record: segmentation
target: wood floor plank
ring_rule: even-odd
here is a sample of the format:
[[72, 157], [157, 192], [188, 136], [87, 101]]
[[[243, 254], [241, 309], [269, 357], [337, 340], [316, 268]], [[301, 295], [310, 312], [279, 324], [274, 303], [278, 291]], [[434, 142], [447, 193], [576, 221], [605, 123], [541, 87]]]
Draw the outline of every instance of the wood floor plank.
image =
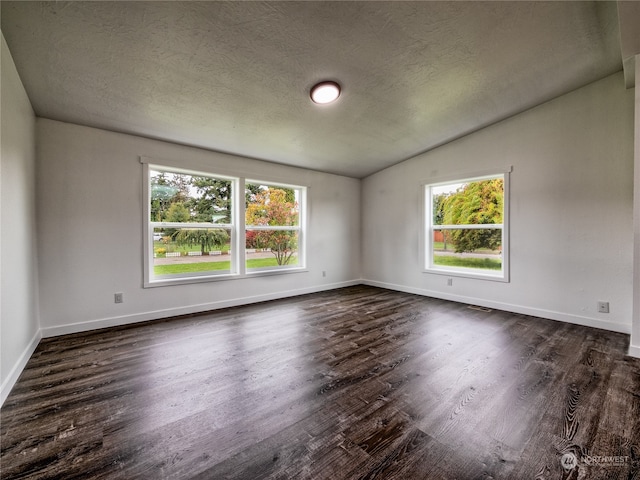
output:
[[[5, 479], [346, 479], [571, 479], [640, 478], [640, 360], [625, 356], [629, 336], [507, 312], [470, 309], [466, 305], [365, 286], [357, 286], [275, 301], [42, 340], [0, 411], [0, 478]], [[575, 455], [576, 465], [565, 469], [560, 460], [567, 454]]]

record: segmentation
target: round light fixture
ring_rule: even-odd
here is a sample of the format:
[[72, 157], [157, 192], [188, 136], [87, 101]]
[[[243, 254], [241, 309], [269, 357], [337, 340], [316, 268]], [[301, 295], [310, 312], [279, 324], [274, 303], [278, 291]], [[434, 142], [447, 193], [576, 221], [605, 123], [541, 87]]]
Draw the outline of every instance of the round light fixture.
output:
[[317, 84], [312, 88], [310, 92], [310, 96], [313, 102], [317, 104], [326, 104], [330, 103], [334, 101], [340, 96], [341, 90], [340, 85], [335, 82], [331, 81], [324, 81]]

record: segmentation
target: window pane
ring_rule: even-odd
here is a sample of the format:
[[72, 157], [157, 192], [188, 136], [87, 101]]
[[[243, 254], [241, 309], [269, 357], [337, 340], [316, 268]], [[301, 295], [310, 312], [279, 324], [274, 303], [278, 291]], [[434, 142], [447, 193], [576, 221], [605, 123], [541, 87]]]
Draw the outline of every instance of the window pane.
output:
[[246, 235], [246, 270], [267, 269], [286, 267], [299, 266], [297, 251], [298, 249], [299, 232], [295, 230], [247, 230]]
[[485, 271], [500, 271], [502, 267], [502, 229], [452, 229], [450, 230], [434, 230], [432, 242], [432, 257], [434, 266], [477, 269]]
[[503, 224], [504, 198], [504, 181], [502, 176], [498, 178], [486, 179], [431, 187], [433, 214], [433, 225], [460, 225], [483, 224]]
[[150, 170], [150, 191], [151, 195], [150, 216], [152, 222], [192, 222], [231, 223], [231, 206], [232, 184], [230, 180], [157, 170]]
[[231, 231], [227, 229], [201, 228], [191, 228], [165, 229], [155, 228], [153, 232], [153, 272], [155, 276], [174, 275], [205, 275], [230, 273], [230, 245]]
[[245, 192], [246, 200], [246, 225], [259, 226], [299, 226], [300, 189], [251, 183], [247, 183]]

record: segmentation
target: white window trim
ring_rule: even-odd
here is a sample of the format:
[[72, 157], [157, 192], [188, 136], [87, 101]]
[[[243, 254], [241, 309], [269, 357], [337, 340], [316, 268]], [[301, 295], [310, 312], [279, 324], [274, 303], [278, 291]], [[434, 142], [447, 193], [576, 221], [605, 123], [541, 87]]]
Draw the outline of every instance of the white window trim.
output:
[[[422, 194], [422, 217], [421, 262], [423, 266], [423, 273], [494, 281], [508, 283], [510, 279], [510, 202], [510, 175], [513, 167], [510, 166], [504, 169], [454, 175], [432, 179], [421, 184]], [[432, 225], [433, 208], [431, 188], [449, 184], [484, 180], [498, 177], [503, 175], [504, 181], [504, 199], [503, 224], [479, 225]], [[502, 269], [499, 273], [483, 272], [479, 269], [469, 269], [461, 267], [437, 266], [433, 264], [433, 250], [432, 246], [434, 230], [461, 229], [502, 229]]]
[[245, 203], [245, 178], [239, 177], [237, 184], [238, 188], [236, 194], [233, 199], [232, 204], [233, 212], [238, 220], [237, 224], [241, 225], [238, 230], [237, 243], [233, 245], [233, 251], [232, 266], [234, 261], [236, 262], [237, 274], [240, 278], [244, 277], [246, 274], [246, 261], [245, 236], [246, 236], [244, 227], [245, 219], [245, 212], [246, 208]]
[[[244, 177], [236, 177], [225, 174], [220, 174], [202, 169], [179, 168], [166, 161], [156, 160], [144, 156], [139, 158], [143, 168], [143, 187], [142, 192], [143, 204], [143, 287], [146, 288], [241, 279], [250, 277], [307, 272], [306, 263], [306, 241], [305, 236], [307, 224], [307, 192], [310, 187], [262, 180], [249, 180]], [[245, 183], [257, 183], [296, 189], [300, 191], [300, 212], [299, 225], [292, 227], [266, 227], [272, 230], [282, 229], [299, 231], [298, 265], [289, 267], [285, 266], [262, 270], [247, 271], [246, 266], [245, 235]], [[232, 181], [232, 222], [224, 224], [207, 222], [197, 223], [151, 222], [150, 201], [150, 171], [153, 167], [164, 171], [194, 175], [207, 175], [214, 178]], [[231, 231], [231, 272], [214, 274], [207, 272], [190, 274], [178, 277], [155, 277], [152, 272], [153, 264], [153, 229], [158, 226], [173, 228], [223, 228]]]
[[248, 225], [244, 224], [245, 214], [244, 215], [245, 201], [242, 202], [243, 213], [242, 217], [243, 221], [243, 226], [245, 234], [247, 230], [278, 231], [298, 231], [298, 250], [297, 252], [298, 264], [293, 266], [279, 266], [275, 268], [267, 270], [255, 269], [250, 271], [246, 270], [246, 261], [243, 260], [242, 264], [245, 269], [245, 274], [249, 276], [271, 274], [281, 272], [302, 271], [306, 271], [306, 248], [305, 235], [306, 229], [307, 195], [308, 187], [304, 186], [262, 180], [248, 179], [244, 179], [242, 192], [244, 192], [247, 184], [258, 184], [267, 185], [271, 187], [281, 187], [300, 191], [298, 225], [288, 226], [278, 226]]

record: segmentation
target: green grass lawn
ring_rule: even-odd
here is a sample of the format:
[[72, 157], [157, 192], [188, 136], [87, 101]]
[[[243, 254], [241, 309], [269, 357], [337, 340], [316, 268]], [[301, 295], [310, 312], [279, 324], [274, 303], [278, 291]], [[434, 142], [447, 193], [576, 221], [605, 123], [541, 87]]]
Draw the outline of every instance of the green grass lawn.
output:
[[[230, 261], [219, 261], [217, 262], [206, 262], [180, 263], [154, 266], [154, 275], [160, 275], [206, 272], [213, 271], [226, 270], [230, 270]], [[275, 257], [271, 258], [260, 258], [247, 260], [247, 269], [270, 267], [278, 267], [277, 262]], [[292, 263], [287, 266], [294, 266], [298, 263]], [[296, 262], [295, 258], [291, 261]]]
[[468, 268], [500, 270], [502, 267], [502, 263], [500, 259], [482, 258], [465, 258], [453, 256], [441, 255], [434, 255], [433, 260], [434, 264], [438, 265]]

